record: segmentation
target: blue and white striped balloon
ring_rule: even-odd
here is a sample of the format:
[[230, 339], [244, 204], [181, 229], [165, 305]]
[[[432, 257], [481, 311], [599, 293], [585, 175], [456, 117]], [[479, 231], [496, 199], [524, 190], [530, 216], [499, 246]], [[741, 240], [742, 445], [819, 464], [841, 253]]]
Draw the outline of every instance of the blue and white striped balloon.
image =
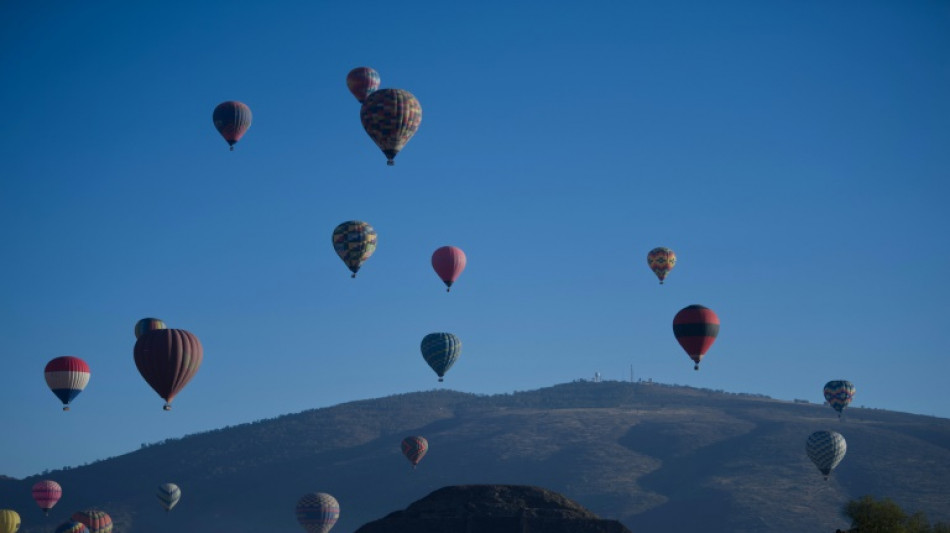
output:
[[181, 490], [176, 484], [170, 483], [165, 483], [158, 487], [157, 497], [167, 513], [169, 511], [177, 504], [181, 497]]

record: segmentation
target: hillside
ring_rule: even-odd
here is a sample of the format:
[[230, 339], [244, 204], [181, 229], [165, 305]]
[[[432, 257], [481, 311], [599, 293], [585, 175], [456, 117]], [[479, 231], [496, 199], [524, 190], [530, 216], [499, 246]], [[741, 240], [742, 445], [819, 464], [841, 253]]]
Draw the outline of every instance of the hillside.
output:
[[[44, 518], [30, 497], [30, 487], [41, 476], [0, 482], [0, 503], [21, 512], [24, 533], [47, 532], [77, 509], [101, 507], [115, 519], [117, 533], [250, 531], [299, 532], [293, 510], [298, 496], [311, 491], [331, 492], [341, 503], [341, 516], [333, 533], [345, 533], [402, 508], [443, 486], [466, 484], [508, 484], [540, 486], [564, 494], [603, 518], [620, 520], [635, 533], [654, 531], [760, 532], [831, 531], [847, 525], [839, 511], [844, 502], [865, 494], [890, 497], [908, 509], [925, 511], [932, 520], [950, 521], [950, 420], [877, 410], [851, 409], [843, 422], [828, 407], [659, 384], [612, 382], [578, 382], [515, 394], [484, 396], [439, 390], [354, 402], [171, 440], [90, 465], [46, 474], [64, 487], [64, 499]], [[804, 440], [812, 431], [831, 428], [844, 434], [849, 453], [827, 483], [804, 455]], [[398, 449], [402, 437], [413, 434], [426, 436], [431, 450], [415, 471]], [[167, 515], [157, 503], [154, 488], [169, 480], [181, 485], [183, 494], [180, 505]]]

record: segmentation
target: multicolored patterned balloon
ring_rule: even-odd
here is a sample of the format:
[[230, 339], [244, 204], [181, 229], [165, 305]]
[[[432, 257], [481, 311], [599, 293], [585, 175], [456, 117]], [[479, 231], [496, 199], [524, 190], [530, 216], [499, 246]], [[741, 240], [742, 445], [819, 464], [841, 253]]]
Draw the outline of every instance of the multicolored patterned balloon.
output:
[[709, 308], [699, 305], [691, 305], [677, 312], [673, 322], [673, 332], [678, 342], [694, 362], [694, 369], [698, 370], [700, 361], [712, 345], [717, 337], [720, 329], [720, 323], [716, 314]]
[[298, 521], [307, 533], [327, 533], [339, 519], [340, 513], [340, 505], [332, 495], [325, 493], [309, 493], [300, 498], [296, 507], [296, 515]]
[[448, 292], [453, 284], [465, 268], [467, 261], [465, 253], [459, 248], [452, 246], [444, 246], [436, 249], [431, 258], [431, 262], [435, 271], [445, 284]]
[[113, 529], [113, 524], [110, 516], [106, 512], [90, 509], [89, 510], [79, 511], [70, 516], [72, 520], [84, 524], [88, 529], [89, 533], [111, 533]]
[[69, 404], [88, 384], [90, 377], [90, 369], [87, 363], [78, 357], [68, 356], [53, 358], [46, 366], [44, 374], [46, 382], [52, 391], [63, 403], [63, 411], [70, 410]]
[[8, 509], [0, 509], [0, 533], [16, 533], [19, 529], [21, 524], [21, 520], [19, 515], [16, 511]]
[[175, 397], [195, 375], [201, 365], [203, 357], [203, 347], [195, 335], [187, 331], [179, 329], [159, 329], [144, 333], [136, 342], [134, 349], [134, 358], [136, 366], [145, 380], [165, 401], [164, 410], [171, 410], [171, 402]]
[[847, 450], [846, 441], [842, 435], [833, 431], [826, 431], [822, 430], [814, 433], [809, 436], [806, 442], [805, 450], [809, 458], [824, 476], [826, 480], [830, 474], [841, 461], [845, 455]]
[[656, 247], [648, 253], [647, 260], [648, 264], [651, 269], [659, 279], [660, 284], [664, 283], [665, 278], [674, 267], [676, 263], [676, 256], [672, 249], [662, 247]]
[[374, 92], [367, 97], [361, 108], [360, 117], [365, 130], [387, 157], [387, 165], [394, 165], [394, 159], [416, 132], [421, 124], [422, 114], [421, 106], [416, 98], [407, 91], [399, 89], [381, 89]]
[[181, 490], [176, 484], [170, 483], [166, 483], [159, 486], [158, 489], [157, 496], [164, 509], [168, 512], [177, 504], [181, 497]]
[[369, 95], [378, 89], [380, 85], [380, 76], [375, 70], [369, 67], [358, 67], [351, 70], [348, 74], [346, 80], [347, 87], [360, 103], [363, 103]]
[[234, 146], [243, 136], [251, 125], [252, 119], [252, 114], [250, 108], [244, 103], [237, 101], [226, 101], [216, 106], [213, 115], [213, 122], [215, 127], [224, 139], [228, 142], [231, 151], [234, 151]]
[[421, 343], [421, 350], [423, 357], [429, 366], [437, 373], [439, 382], [443, 381], [444, 374], [450, 369], [460, 356], [462, 346], [459, 338], [453, 334], [449, 333], [430, 333], [424, 337]]
[[48, 511], [62, 498], [62, 488], [57, 482], [50, 480], [41, 480], [33, 485], [32, 490], [32, 497], [43, 512], [48, 515]]
[[73, 520], [70, 520], [60, 525], [55, 529], [55, 533], [90, 533], [90, 531], [86, 525], [81, 522]]
[[428, 448], [428, 442], [424, 437], [418, 436], [411, 436], [403, 439], [401, 446], [403, 454], [411, 463], [414, 469], [421, 460], [426, 455]]
[[855, 387], [851, 382], [844, 380], [834, 380], [828, 382], [823, 389], [824, 397], [828, 404], [839, 413], [839, 419], [842, 412], [851, 402], [855, 393]]
[[332, 241], [335, 251], [352, 273], [354, 279], [362, 265], [375, 251], [377, 244], [377, 234], [373, 227], [366, 222], [351, 220], [340, 224], [333, 230]]
[[143, 333], [157, 329], [167, 329], [166, 323], [159, 319], [150, 317], [141, 319], [135, 325], [134, 331], [136, 339], [140, 337]]

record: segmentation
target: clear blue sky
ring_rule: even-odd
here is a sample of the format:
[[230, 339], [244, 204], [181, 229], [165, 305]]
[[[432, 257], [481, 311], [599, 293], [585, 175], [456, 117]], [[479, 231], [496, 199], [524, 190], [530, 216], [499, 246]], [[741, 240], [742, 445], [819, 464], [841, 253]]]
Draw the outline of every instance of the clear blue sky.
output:
[[[596, 2], [280, 2], [23, 2], [0, 2], [0, 233], [0, 358], [2, 365], [0, 473], [19, 477], [126, 453], [143, 443], [347, 401], [442, 387], [481, 394], [527, 390], [601, 374], [607, 379], [650, 378], [664, 382], [819, 402], [825, 381], [848, 378], [858, 387], [854, 405], [950, 417], [950, 361], [944, 339], [950, 268], [950, 4], [942, 1], [615, 1]], [[135, 369], [133, 325], [148, 315], [197, 334], [205, 347], [205, 363], [168, 413]], [[365, 64], [379, 71], [383, 86], [411, 90], [423, 106], [422, 127], [391, 167], [362, 129], [358, 104], [344, 86], [348, 70]], [[696, 373], [671, 333], [674, 313], [694, 302], [715, 309], [723, 323], [719, 338]], [[332, 228], [350, 218], [369, 221], [379, 233], [379, 248], [354, 281], [330, 245]], [[91, 382], [66, 414], [43, 380], [44, 364], [58, 355], [79, 355], [92, 366]], [[462, 357], [440, 386], [419, 353], [420, 338], [433, 331], [453, 331], [463, 342]], [[254, 125], [232, 153], [210, 123], [214, 105], [234, 98], [253, 109]], [[465, 249], [470, 264], [449, 295], [428, 264], [431, 251], [448, 243]], [[647, 268], [644, 256], [655, 245], [674, 248], [680, 262], [662, 287]]]

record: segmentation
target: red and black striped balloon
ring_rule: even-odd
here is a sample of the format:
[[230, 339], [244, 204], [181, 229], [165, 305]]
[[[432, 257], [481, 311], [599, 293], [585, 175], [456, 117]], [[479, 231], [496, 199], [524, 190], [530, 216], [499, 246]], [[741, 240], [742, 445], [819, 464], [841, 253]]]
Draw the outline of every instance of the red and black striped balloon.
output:
[[215, 127], [221, 135], [228, 143], [232, 152], [234, 144], [238, 142], [250, 127], [252, 120], [252, 114], [250, 109], [246, 104], [236, 101], [226, 101], [215, 107], [213, 114], [213, 122]]
[[718, 335], [720, 327], [719, 317], [710, 309], [701, 305], [691, 305], [677, 312], [673, 322], [673, 332], [678, 342], [695, 363], [694, 369], [698, 370], [699, 363], [705, 354], [711, 347]]
[[424, 437], [418, 436], [408, 436], [402, 442], [402, 452], [415, 468], [428, 451], [428, 442]]
[[172, 400], [194, 376], [200, 367], [203, 357], [202, 345], [196, 336], [188, 331], [177, 329], [157, 329], [143, 333], [137, 340], [133, 350], [135, 363], [140, 373], [146, 381], [166, 402], [164, 409], [170, 410]]

